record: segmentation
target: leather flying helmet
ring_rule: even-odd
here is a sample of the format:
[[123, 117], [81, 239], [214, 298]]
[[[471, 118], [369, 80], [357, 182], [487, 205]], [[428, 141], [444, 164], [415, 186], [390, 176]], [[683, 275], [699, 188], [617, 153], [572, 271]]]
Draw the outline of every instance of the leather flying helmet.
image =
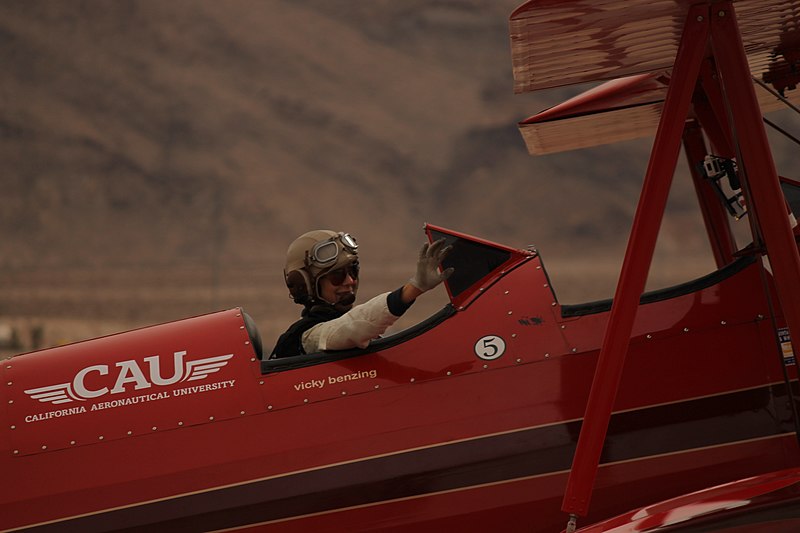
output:
[[356, 240], [350, 234], [328, 230], [313, 230], [302, 235], [292, 242], [287, 251], [286, 261], [284, 271], [285, 280], [292, 299], [297, 303], [303, 305], [312, 305], [321, 300], [319, 293], [319, 279], [329, 272], [358, 262], [357, 250], [358, 246]]

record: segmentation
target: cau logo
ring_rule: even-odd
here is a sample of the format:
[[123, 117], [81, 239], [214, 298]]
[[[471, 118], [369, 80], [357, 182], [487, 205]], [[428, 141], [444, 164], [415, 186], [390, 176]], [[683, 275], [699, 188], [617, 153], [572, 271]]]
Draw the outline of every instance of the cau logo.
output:
[[153, 386], [166, 386], [181, 382], [205, 379], [210, 374], [217, 372], [226, 365], [233, 354], [222, 355], [184, 362], [185, 351], [174, 352], [173, 375], [165, 378], [162, 373], [160, 359], [158, 355], [144, 358], [147, 374], [145, 373], [137, 360], [117, 361], [113, 375], [108, 365], [94, 365], [86, 367], [76, 373], [72, 381], [23, 391], [32, 398], [44, 403], [61, 404], [98, 398], [107, 394], [118, 394], [126, 392], [129, 385], [133, 384], [135, 390], [147, 389]]

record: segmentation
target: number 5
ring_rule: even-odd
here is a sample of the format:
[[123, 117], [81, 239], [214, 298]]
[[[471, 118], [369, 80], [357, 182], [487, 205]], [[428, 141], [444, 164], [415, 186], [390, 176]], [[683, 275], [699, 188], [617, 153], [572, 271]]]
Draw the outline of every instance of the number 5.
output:
[[506, 346], [505, 342], [501, 337], [493, 335], [489, 335], [483, 337], [477, 341], [474, 347], [475, 354], [481, 359], [486, 360], [493, 360], [502, 356], [505, 351]]

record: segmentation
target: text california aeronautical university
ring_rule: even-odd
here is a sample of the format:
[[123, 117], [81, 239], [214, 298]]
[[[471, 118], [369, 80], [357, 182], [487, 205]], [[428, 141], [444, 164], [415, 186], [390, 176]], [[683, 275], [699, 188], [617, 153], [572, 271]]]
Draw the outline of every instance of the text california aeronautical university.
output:
[[[172, 397], [188, 395], [229, 388], [233, 388], [236, 380], [226, 380], [213, 383], [176, 389], [170, 392], [166, 391], [135, 396], [127, 398], [117, 399], [93, 404], [88, 411], [96, 411], [121, 407], [154, 401], [168, 399]], [[25, 417], [26, 422], [35, 422], [53, 418], [57, 418], [79, 414], [87, 412], [87, 408], [83, 406], [57, 410], [31, 415]]]

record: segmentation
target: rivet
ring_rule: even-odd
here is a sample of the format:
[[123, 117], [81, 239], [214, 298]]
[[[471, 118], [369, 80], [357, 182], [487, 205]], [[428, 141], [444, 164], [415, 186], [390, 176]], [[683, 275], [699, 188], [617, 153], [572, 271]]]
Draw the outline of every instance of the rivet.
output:
[[484, 364], [483, 367], [484, 369], [488, 369], [488, 364]]
[[151, 431], [155, 431], [157, 430], [157, 426], [153, 426], [151, 429], [153, 430]]
[[463, 306], [459, 306], [458, 310], [461, 311], [463, 311], [465, 308]]
[[13, 382], [8, 382], [7, 384], [8, 386], [12, 386], [13, 384]]
[[720, 10], [718, 13], [719, 18], [720, 17], [724, 17], [726, 16], [726, 12], [724, 10]]
[[503, 292], [507, 295], [511, 292], [507, 290]]
[[240, 415], [245, 415], [245, 411], [243, 409], [241, 412], [240, 410]]
[[181, 421], [179, 421], [178, 424], [178, 426], [183, 426], [184, 423]]
[[245, 341], [245, 345], [249, 345], [251, 343], [249, 341]]
[[130, 430], [128, 430], [127, 433], [127, 435], [132, 435], [132, 431]]
[[302, 400], [305, 402], [303, 403], [307, 403], [310, 401], [307, 399]]
[[238, 313], [234, 316], [238, 317], [241, 317], [241, 314]]
[[375, 386], [374, 384], [374, 389], [379, 389], [380, 386], [376, 384]]
[[77, 442], [73, 440], [71, 441], [70, 442], [71, 445], [75, 445], [76, 443]]
[[701, 15], [699, 15], [696, 20], [699, 22], [702, 22], [704, 19], [705, 18]]
[[13, 400], [9, 400], [8, 402], [9, 404], [13, 404], [14, 403]]
[[722, 320], [721, 323], [721, 325], [725, 325], [728, 323], [724, 320]]
[[648, 339], [652, 339], [652, 335], [651, 334], [647, 334], [646, 337]]
[[245, 325], [244, 327], [243, 325], [238, 328], [242, 330], [245, 329]]
[[10, 429], [14, 430], [15, 429], [17, 428], [15, 427], [17, 426], [14, 425], [10, 426]]
[[346, 395], [346, 391], [341, 391], [341, 395], [343, 396]]
[[47, 448], [47, 446], [46, 445], [42, 445], [41, 449], [44, 450], [48, 449]]
[[545, 353], [544, 356], [545, 358], [549, 358], [550, 356], [550, 354], [549, 353]]
[[551, 305], [552, 306], [556, 306], [557, 304], [556, 302], [552, 302]]
[[512, 311], [508, 311], [507, 315], [508, 313], [508, 315], [512, 315], [513, 312]]
[[683, 332], [689, 332], [689, 328], [688, 327], [684, 327], [683, 330]]
[[103, 437], [102, 435], [98, 437], [98, 440], [104, 440], [104, 435]]
[[451, 370], [450, 372], [449, 370], [446, 374], [447, 376], [451, 376], [452, 374]]
[[542, 286], [545, 288], [549, 287], [548, 286], [548, 284], [546, 283]]
[[272, 410], [273, 408], [273, 406], [272, 405], [268, 405], [267, 408], [268, 410]]
[[537, 265], [536, 268], [537, 270], [543, 268], [539, 265]]
[[12, 367], [11, 365], [7, 365], [6, 367], [7, 369], [11, 369]]
[[411, 382], [413, 383], [415, 380], [415, 378], [411, 378], [410, 381]]
[[251, 363], [252, 362], [255, 362], [256, 360], [256, 358], [252, 357], [254, 358], [250, 358]]
[[521, 363], [522, 361], [522, 359], [521, 358], [517, 358], [516, 361], [516, 363]]
[[485, 291], [485, 288], [484, 287], [480, 287], [479, 290], [479, 292]]
[[578, 349], [576, 348], [572, 348], [571, 351], [573, 353], [577, 353]]
[[758, 320], [761, 320], [765, 317], [761, 314], [758, 314], [757, 317]]
[[259, 382], [259, 385], [263, 385], [264, 383], [263, 379], [262, 381], [261, 379]]
[[14, 450], [13, 453], [16, 454], [14, 455], [19, 454], [19, 450]]
[[561, 330], [566, 329], [566, 325], [561, 325], [560, 328], [563, 329]]
[[517, 336], [517, 334], [515, 333], [511, 335], [513, 337], [511, 338], [516, 338]]
[[210, 416], [209, 419], [209, 421], [213, 421], [214, 420], [214, 416]]

